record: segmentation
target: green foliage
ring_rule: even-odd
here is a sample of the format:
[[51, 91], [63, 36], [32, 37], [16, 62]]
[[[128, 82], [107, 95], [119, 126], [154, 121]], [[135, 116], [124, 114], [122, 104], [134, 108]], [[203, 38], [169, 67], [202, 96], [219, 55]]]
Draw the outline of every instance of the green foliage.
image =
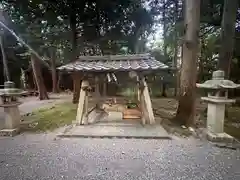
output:
[[[72, 56], [73, 48], [76, 43], [77, 55], [110, 54], [118, 54], [140, 52], [146, 52], [145, 45], [147, 41], [147, 37], [154, 32], [153, 26], [159, 24], [166, 24], [166, 35], [163, 40], [167, 50], [166, 57], [163, 57], [163, 46], [159, 45], [150, 51], [156, 58], [172, 66], [175, 55], [176, 48], [179, 49], [184, 32], [183, 13], [183, 0], [149, 0], [145, 1], [127, 0], [95, 0], [91, 1], [87, 0], [76, 1], [68, 0], [54, 0], [50, 1], [46, 0], [33, 0], [35, 1], [23, 0], [19, 1], [15, 0], [2, 0], [1, 5], [8, 16], [5, 17], [9, 27], [13, 29], [43, 57], [51, 58], [53, 52], [57, 60], [57, 64], [69, 62]], [[201, 0], [201, 26], [200, 35], [202, 44], [200, 61], [203, 62], [204, 66], [208, 72], [215, 67], [215, 55], [217, 54], [218, 48], [215, 43], [215, 35], [221, 22], [224, 0]], [[14, 51], [6, 54], [18, 55], [16, 59], [20, 59], [18, 65], [26, 69], [27, 65], [28, 56], [22, 52], [23, 48], [17, 44], [16, 40], [11, 39], [12, 46], [5, 41], [6, 49], [14, 49]], [[236, 44], [235, 56], [238, 58], [238, 52]], [[164, 10], [165, 18], [161, 18]]]
[[209, 31], [209, 27], [207, 27], [207, 30], [206, 30], [203, 28], [201, 29], [201, 33], [202, 35], [200, 40], [201, 46], [199, 59], [198, 63], [199, 71], [198, 81], [201, 82], [203, 82], [211, 78], [212, 74], [213, 71], [216, 70], [217, 66], [218, 56], [219, 49], [220, 43], [219, 45], [220, 35], [220, 30], [219, 28], [215, 28], [212, 32], [206, 33], [204, 32], [206, 31]]
[[[198, 81], [203, 81], [208, 79], [211, 77], [211, 73], [217, 68], [218, 56], [220, 44], [220, 30], [223, 11], [224, 4], [224, 0], [201, 0], [201, 14], [200, 37], [199, 41], [201, 46], [199, 50], [200, 55], [199, 56], [198, 67], [199, 71], [198, 76]], [[180, 49], [182, 43], [184, 32], [184, 20], [183, 22], [184, 1], [180, 0], [157, 0], [156, 11], [160, 14], [165, 13], [165, 19], [158, 19], [162, 26], [163, 26], [165, 22], [166, 30], [164, 41], [161, 45], [151, 49], [151, 52], [155, 58], [160, 60], [171, 66], [174, 61], [175, 57], [175, 51]], [[239, 76], [237, 72], [239, 71], [240, 64], [237, 60], [232, 67], [231, 79], [232, 78], [236, 80]], [[239, 52], [238, 47], [239, 42], [238, 33], [237, 31], [236, 39], [234, 55], [233, 60], [235, 56], [235, 58], [239, 59]], [[162, 46], [166, 46], [167, 52], [166, 57], [163, 56], [164, 52], [163, 51], [164, 47]], [[240, 17], [238, 13], [237, 23], [236, 23], [238, 27]]]
[[[21, 68], [23, 69], [27, 69], [28, 67], [28, 59], [26, 56], [22, 56], [26, 49], [19, 44], [16, 40], [9, 32], [0, 30], [0, 35], [2, 35], [2, 37], [4, 49], [5, 54], [7, 59], [8, 67], [10, 74], [10, 79], [15, 82], [16, 87], [20, 87], [20, 80], [19, 78], [21, 74]], [[2, 77], [0, 80], [0, 83], [2, 86], [5, 80], [3, 76], [3, 70], [2, 55], [0, 52], [0, 73]]]
[[[116, 54], [127, 53], [136, 51], [136, 44], [140, 44], [142, 51], [144, 51], [147, 36], [151, 33], [151, 29], [155, 15], [152, 11], [153, 7], [146, 8], [145, 1], [125, 0], [119, 0], [115, 1], [107, 0], [95, 0], [91, 1], [87, 0], [76, 1], [68, 0], [54, 0], [50, 1], [46, 0], [32, 0], [34, 1], [24, 0], [20, 1], [14, 0], [2, 0], [0, 9], [4, 11], [5, 23], [12, 29], [34, 49], [44, 59], [48, 60], [55, 56], [57, 64], [66, 63], [73, 59], [74, 51], [77, 52], [75, 57], [79, 55], [87, 55]], [[12, 36], [11, 41], [5, 41], [4, 45], [8, 55], [7, 59], [17, 59], [16, 67], [9, 66], [12, 72], [18, 68], [28, 69], [29, 54], [26, 49], [22, 48]], [[10, 38], [4, 34], [4, 39]], [[14, 75], [16, 77], [20, 77], [20, 74]], [[140, 39], [142, 43], [138, 43]]]
[[127, 97], [127, 99], [128, 99], [130, 103], [135, 102], [137, 102], [137, 87], [132, 85], [131, 85], [132, 87], [131, 88], [129, 87], [122, 88], [121, 93], [120, 91], [120, 95], [125, 96], [123, 97]]
[[128, 51], [134, 51], [135, 45], [138, 39], [145, 38], [147, 37], [153, 24], [153, 15], [150, 7], [150, 10], [145, 8], [142, 1], [128, 0], [118, 0], [114, 2], [110, 0], [104, 1], [89, 1], [85, 0], [81, 1], [72, 1], [68, 0], [54, 1], [49, 1], [45, 0], [41, 1], [27, 1], [29, 0], [18, 1], [6, 0], [3, 2], [4, 8], [17, 26], [16, 30], [26, 39], [30, 45], [36, 49], [42, 55], [47, 54], [45, 47], [56, 47], [59, 53], [58, 57], [66, 60], [70, 59], [69, 55], [72, 50], [72, 34], [71, 36], [73, 25], [76, 26], [76, 35], [78, 55], [83, 54], [99, 54], [111, 52], [112, 53], [119, 53], [123, 46], [128, 47]]

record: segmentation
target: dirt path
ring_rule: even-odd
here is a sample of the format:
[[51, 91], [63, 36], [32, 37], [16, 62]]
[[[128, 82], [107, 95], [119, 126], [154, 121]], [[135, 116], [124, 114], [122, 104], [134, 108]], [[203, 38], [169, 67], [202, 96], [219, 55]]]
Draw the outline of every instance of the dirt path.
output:
[[72, 95], [66, 94], [50, 94], [50, 99], [48, 100], [39, 101], [37, 97], [29, 97], [21, 99], [19, 100], [22, 102], [23, 102], [19, 107], [21, 115], [22, 115], [33, 112], [34, 111], [40, 108], [43, 108], [51, 106], [55, 104], [58, 104], [64, 102], [71, 101], [72, 97]]

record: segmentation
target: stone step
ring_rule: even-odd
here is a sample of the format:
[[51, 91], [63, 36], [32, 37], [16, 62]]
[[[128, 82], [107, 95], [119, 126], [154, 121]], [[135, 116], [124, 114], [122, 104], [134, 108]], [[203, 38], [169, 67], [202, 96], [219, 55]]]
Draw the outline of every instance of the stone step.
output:
[[102, 125], [104, 126], [98, 125], [93, 125], [77, 126], [73, 127], [66, 132], [63, 133], [58, 135], [59, 137], [68, 138], [74, 137], [75, 138], [127, 138], [148, 139], [171, 139], [171, 137], [162, 126], [158, 125], [150, 126], [146, 126], [136, 125], [132, 126], [112, 126]]
[[109, 122], [105, 121], [101, 122], [98, 122], [94, 124], [91, 125], [95, 126], [130, 126], [134, 127], [138, 126], [136, 127], [141, 127], [142, 125], [140, 122], [140, 120], [122, 120], [120, 121], [113, 121]]

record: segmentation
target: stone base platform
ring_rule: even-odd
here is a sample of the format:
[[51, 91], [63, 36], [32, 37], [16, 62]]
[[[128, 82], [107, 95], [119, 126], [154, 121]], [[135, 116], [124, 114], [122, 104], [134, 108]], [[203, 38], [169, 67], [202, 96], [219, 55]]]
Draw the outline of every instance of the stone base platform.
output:
[[233, 137], [226, 133], [217, 133], [207, 132], [207, 138], [209, 141], [216, 142], [223, 142], [230, 143], [234, 142], [234, 137]]
[[126, 138], [147, 139], [171, 139], [171, 137], [161, 125], [145, 125], [143, 126], [140, 124], [123, 121], [121, 122], [103, 122], [90, 125], [86, 125], [78, 126], [74, 125], [70, 128], [68, 127], [66, 131], [58, 135], [58, 137], [68, 138], [72, 137], [79, 138]]
[[16, 129], [4, 129], [0, 130], [0, 136], [8, 136], [12, 137], [18, 135], [20, 131], [17, 127]]

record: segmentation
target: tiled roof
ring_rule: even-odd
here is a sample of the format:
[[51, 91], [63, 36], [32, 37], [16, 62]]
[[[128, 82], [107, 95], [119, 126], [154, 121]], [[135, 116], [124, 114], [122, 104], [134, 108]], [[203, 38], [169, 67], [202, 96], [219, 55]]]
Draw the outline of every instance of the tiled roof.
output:
[[166, 69], [170, 68], [166, 65], [158, 61], [154, 58], [152, 57], [148, 54], [137, 54], [133, 55], [121, 55], [99, 56], [81, 56], [75, 61], [67, 64], [57, 68], [60, 70], [73, 71], [117, 71], [115, 70], [123, 71], [127, 71], [136, 70], [134, 71], [149, 70]]

